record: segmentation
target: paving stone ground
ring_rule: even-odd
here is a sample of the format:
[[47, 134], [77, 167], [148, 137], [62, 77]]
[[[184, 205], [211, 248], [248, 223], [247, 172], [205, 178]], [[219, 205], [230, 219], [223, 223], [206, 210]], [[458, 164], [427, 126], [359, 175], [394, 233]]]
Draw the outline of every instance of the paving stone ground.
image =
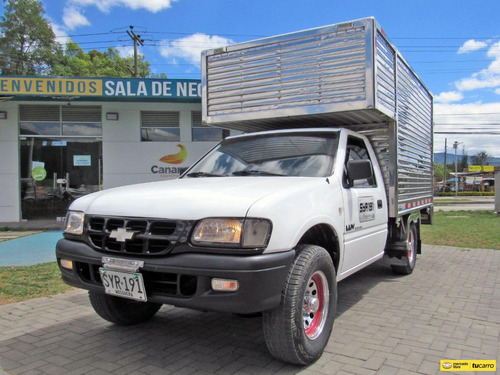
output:
[[152, 321], [133, 327], [117, 327], [99, 318], [89, 306], [86, 291], [74, 291], [63, 295], [0, 306], [0, 374], [95, 374], [225, 374], [269, 374], [367, 374], [440, 374], [439, 364], [441, 359], [500, 359], [500, 251], [464, 249], [424, 245], [423, 255], [419, 256], [416, 269], [412, 275], [403, 277], [393, 275], [383, 262], [377, 263], [339, 283], [338, 313], [332, 336], [324, 354], [317, 362], [307, 367], [290, 366], [274, 359], [267, 353], [261, 329], [261, 317], [243, 318], [227, 314], [201, 312], [164, 306]]

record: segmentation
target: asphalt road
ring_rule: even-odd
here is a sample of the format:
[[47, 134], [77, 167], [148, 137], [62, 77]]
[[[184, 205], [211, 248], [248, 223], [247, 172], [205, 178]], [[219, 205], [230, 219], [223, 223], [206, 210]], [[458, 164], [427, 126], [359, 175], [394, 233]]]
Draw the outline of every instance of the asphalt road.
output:
[[489, 210], [493, 211], [495, 209], [494, 204], [494, 197], [434, 197], [434, 211], [453, 211], [476, 210]]

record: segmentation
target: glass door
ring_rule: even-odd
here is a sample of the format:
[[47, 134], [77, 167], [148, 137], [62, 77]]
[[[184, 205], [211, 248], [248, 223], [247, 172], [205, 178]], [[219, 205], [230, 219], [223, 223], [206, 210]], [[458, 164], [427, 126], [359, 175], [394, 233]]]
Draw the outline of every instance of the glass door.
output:
[[66, 211], [72, 201], [80, 196], [100, 190], [102, 185], [102, 138], [26, 137], [25, 137], [20, 138], [21, 156], [21, 198], [22, 218], [27, 220], [40, 219], [54, 219], [65, 216]]

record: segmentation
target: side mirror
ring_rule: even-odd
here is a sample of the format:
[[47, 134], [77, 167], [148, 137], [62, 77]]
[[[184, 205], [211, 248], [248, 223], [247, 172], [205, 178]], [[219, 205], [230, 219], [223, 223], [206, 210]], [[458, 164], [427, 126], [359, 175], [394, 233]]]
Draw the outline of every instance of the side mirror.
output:
[[363, 159], [361, 160], [352, 160], [348, 161], [347, 166], [347, 177], [350, 183], [349, 185], [352, 186], [355, 180], [360, 180], [369, 179], [373, 177], [371, 160]]

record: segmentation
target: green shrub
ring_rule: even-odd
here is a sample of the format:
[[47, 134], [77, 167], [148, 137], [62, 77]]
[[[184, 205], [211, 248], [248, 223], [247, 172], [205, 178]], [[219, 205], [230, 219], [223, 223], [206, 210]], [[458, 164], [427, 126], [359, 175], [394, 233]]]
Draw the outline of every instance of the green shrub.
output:
[[[458, 192], [458, 196], [495, 196], [495, 192]], [[446, 197], [456, 196], [456, 193], [454, 192], [438, 192], [437, 191], [436, 196], [443, 197], [443, 196]]]
[[3, 226], [5, 227], [0, 227], [0, 231], [15, 231], [17, 232], [26, 231], [26, 229], [22, 227], [15, 227]]

